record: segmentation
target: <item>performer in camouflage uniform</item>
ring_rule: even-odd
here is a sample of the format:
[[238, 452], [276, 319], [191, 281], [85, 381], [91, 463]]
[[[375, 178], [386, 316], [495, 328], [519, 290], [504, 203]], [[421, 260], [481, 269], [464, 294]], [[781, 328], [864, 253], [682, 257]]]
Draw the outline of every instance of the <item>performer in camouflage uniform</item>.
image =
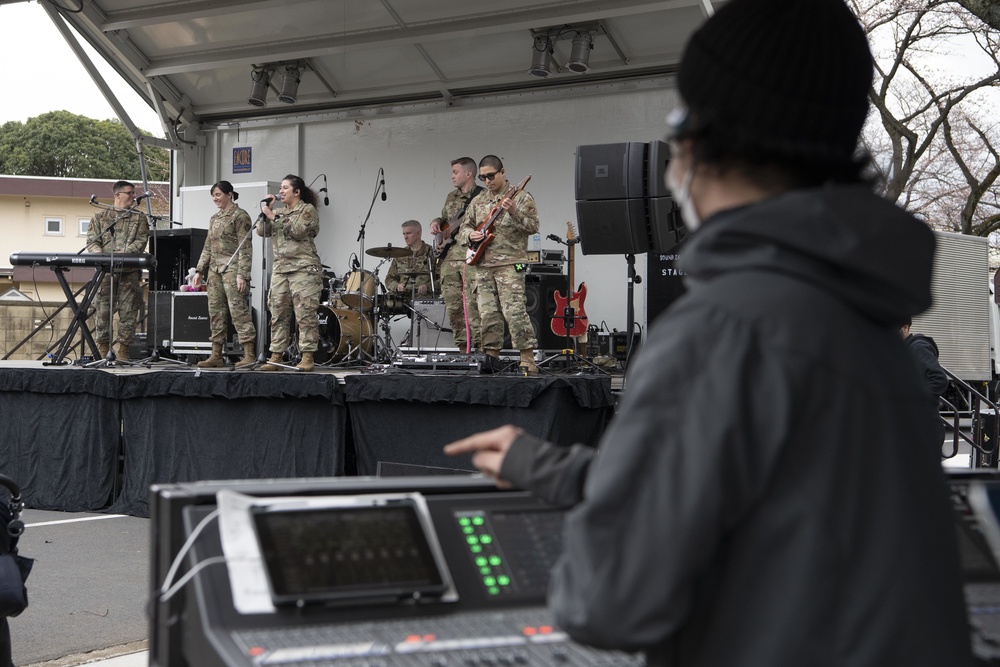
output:
[[[453, 337], [459, 351], [464, 353], [471, 351], [468, 333], [471, 333], [472, 347], [481, 348], [482, 342], [475, 276], [476, 267], [465, 265], [465, 247], [442, 240], [442, 254], [437, 258], [440, 276], [440, 287]], [[440, 219], [448, 223], [448, 230], [456, 240], [468, 203], [484, 189], [475, 185], [476, 162], [472, 158], [464, 157], [452, 161], [452, 183], [456, 188], [447, 195]], [[437, 235], [442, 233], [440, 221], [436, 220], [430, 223], [430, 233]]]
[[[247, 212], [235, 204], [239, 195], [228, 181], [222, 180], [212, 186], [211, 195], [219, 211], [212, 216], [205, 245], [196, 266], [195, 284], [200, 283], [202, 275], [206, 277], [212, 348], [211, 357], [196, 364], [204, 368], [224, 367], [222, 351], [227, 331], [228, 318], [231, 314], [244, 355], [235, 366], [242, 367], [255, 363], [255, 330], [248, 298], [252, 260], [252, 243], [248, 236], [252, 223]], [[239, 255], [234, 256], [239, 246]]]
[[486, 190], [473, 199], [468, 208], [460, 232], [460, 242], [465, 244], [482, 242], [484, 233], [476, 228], [488, 219], [494, 208], [499, 206], [502, 211], [491, 229], [495, 237], [477, 266], [477, 288], [482, 327], [482, 342], [484, 351], [494, 358], [499, 357], [503, 339], [503, 324], [506, 319], [514, 348], [520, 350], [520, 367], [525, 374], [536, 374], [538, 370], [533, 358], [533, 349], [537, 344], [532, 325], [526, 311], [525, 282], [523, 268], [527, 263], [527, 238], [538, 231], [539, 223], [537, 211], [533, 197], [523, 190], [511, 199], [508, 195], [512, 187], [505, 177], [505, 171], [501, 160], [496, 155], [488, 155], [479, 161], [479, 179], [486, 183]]
[[[144, 215], [132, 208], [135, 200], [135, 186], [131, 183], [120, 179], [113, 185], [114, 209], [102, 209], [93, 216], [89, 224], [87, 238], [87, 251], [101, 253], [141, 253], [145, 251], [149, 233], [148, 224]], [[139, 311], [142, 306], [141, 269], [113, 270], [114, 290], [119, 318], [117, 333], [117, 359], [125, 361], [129, 359], [128, 349], [133, 340]], [[94, 334], [102, 358], [107, 356], [111, 342], [109, 336], [111, 312], [110, 298], [112, 274], [104, 276], [95, 298], [95, 323]]]
[[409, 220], [401, 224], [404, 242], [413, 255], [394, 259], [386, 277], [385, 286], [388, 293], [409, 298], [414, 292], [420, 296], [434, 296], [438, 288], [438, 280], [431, 246], [421, 240], [422, 227], [417, 220]]
[[268, 303], [271, 313], [271, 358], [260, 370], [269, 371], [279, 370], [283, 354], [291, 342], [291, 318], [294, 314], [298, 332], [298, 346], [302, 358], [296, 369], [308, 372], [314, 369], [314, 353], [318, 347], [319, 327], [317, 312], [323, 285], [322, 265], [314, 241], [319, 231], [319, 216], [315, 207], [317, 196], [299, 176], [287, 175], [281, 184], [278, 197], [286, 207], [275, 212], [271, 207], [273, 196], [262, 206], [263, 224], [258, 226], [257, 234], [273, 239], [273, 268]]

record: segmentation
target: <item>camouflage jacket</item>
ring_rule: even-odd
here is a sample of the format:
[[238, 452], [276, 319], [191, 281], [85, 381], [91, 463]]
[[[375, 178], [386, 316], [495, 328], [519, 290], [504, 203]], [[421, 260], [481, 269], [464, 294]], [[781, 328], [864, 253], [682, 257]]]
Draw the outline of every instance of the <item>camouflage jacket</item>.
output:
[[[506, 211], [502, 212], [492, 227], [492, 233], [497, 236], [488, 247], [478, 266], [487, 267], [501, 266], [527, 262], [527, 248], [528, 238], [539, 230], [539, 223], [537, 210], [533, 197], [527, 191], [522, 191], [513, 199], [516, 209], [513, 215]], [[459, 235], [459, 243], [467, 246], [469, 234], [482, 222], [486, 220], [493, 209], [513, 187], [509, 182], [501, 194], [493, 195], [489, 190], [485, 190], [472, 200], [467, 210]]]
[[[240, 243], [246, 236], [252, 225], [249, 215], [245, 210], [235, 205], [226, 210], [221, 210], [212, 216], [204, 248], [196, 265], [197, 270], [205, 277], [209, 270], [221, 271], [231, 259]], [[249, 280], [252, 261], [252, 241], [248, 238], [240, 248], [239, 256], [230, 264], [230, 271], [234, 271], [236, 276]]]
[[[385, 286], [388, 293], [393, 294], [411, 295], [414, 280], [418, 288], [422, 285], [427, 286], [427, 296], [431, 296], [431, 275], [428, 269], [428, 258], [431, 258], [431, 266], [434, 273], [433, 287], [439, 292], [437, 268], [433, 260], [433, 255], [431, 246], [422, 240], [420, 248], [409, 257], [398, 258], [394, 259], [385, 280]], [[406, 276], [401, 273], [422, 272], [419, 276]], [[399, 292], [397, 287], [401, 284], [405, 287], [403, 292]]]
[[[458, 187], [448, 194], [440, 216], [442, 220], [448, 223], [453, 223], [457, 215], [466, 207], [466, 202], [485, 190], [481, 186], [477, 186], [464, 193]], [[439, 260], [460, 261], [464, 263], [465, 248], [456, 241]], [[459, 229], [451, 229], [452, 235], [458, 235]], [[461, 219], [454, 224], [461, 225]]]
[[[136, 211], [125, 211], [114, 209], [102, 209], [93, 216], [88, 227], [87, 240], [87, 252], [120, 253], [145, 253], [148, 240], [149, 230], [145, 216]], [[119, 215], [124, 216], [118, 220]]]
[[314, 267], [316, 271], [321, 271], [321, 263], [314, 241], [319, 231], [319, 216], [314, 206], [301, 201], [293, 207], [278, 209], [273, 221], [268, 220], [265, 215], [262, 225], [258, 226], [257, 234], [264, 237], [273, 237], [273, 273], [291, 273]]

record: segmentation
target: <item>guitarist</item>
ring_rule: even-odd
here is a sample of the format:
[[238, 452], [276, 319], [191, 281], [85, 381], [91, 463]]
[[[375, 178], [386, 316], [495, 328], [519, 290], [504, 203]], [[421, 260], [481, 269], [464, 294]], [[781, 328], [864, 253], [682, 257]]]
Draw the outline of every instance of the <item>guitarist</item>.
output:
[[[475, 285], [475, 267], [466, 267], [464, 248], [454, 246], [458, 231], [469, 202], [484, 189], [475, 185], [476, 162], [471, 157], [463, 157], [451, 161], [452, 184], [456, 187], [447, 196], [441, 215], [444, 225], [437, 220], [431, 222], [429, 228], [431, 233], [442, 240], [435, 243], [440, 279], [440, 287], [453, 337], [461, 354], [469, 350], [466, 323], [468, 321], [473, 347], [481, 348], [480, 320]], [[463, 298], [463, 273], [465, 289]]]
[[482, 328], [483, 350], [488, 355], [498, 359], [502, 345], [505, 319], [510, 331], [513, 346], [520, 351], [520, 367], [524, 374], [537, 374], [533, 353], [537, 343], [532, 325], [526, 311], [524, 267], [527, 263], [527, 244], [529, 236], [537, 232], [540, 226], [533, 196], [522, 190], [511, 197], [512, 186], [506, 178], [503, 164], [496, 155], [488, 155], [479, 161], [479, 178], [488, 188], [470, 203], [459, 233], [459, 242], [465, 244], [478, 244], [485, 239], [484, 232], [476, 229], [497, 215], [490, 232], [496, 236], [488, 245], [477, 267], [477, 285]]

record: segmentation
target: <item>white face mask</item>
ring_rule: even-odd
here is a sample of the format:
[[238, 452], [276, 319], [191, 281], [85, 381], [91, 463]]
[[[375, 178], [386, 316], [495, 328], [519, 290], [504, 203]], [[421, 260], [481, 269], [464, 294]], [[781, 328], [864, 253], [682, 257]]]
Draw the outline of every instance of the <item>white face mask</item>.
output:
[[694, 175], [694, 166], [692, 165], [684, 177], [683, 183], [678, 183], [673, 176], [674, 168], [668, 168], [666, 174], [666, 183], [679, 207], [682, 219], [689, 232], [694, 232], [701, 225], [701, 220], [696, 210], [690, 194], [690, 188]]

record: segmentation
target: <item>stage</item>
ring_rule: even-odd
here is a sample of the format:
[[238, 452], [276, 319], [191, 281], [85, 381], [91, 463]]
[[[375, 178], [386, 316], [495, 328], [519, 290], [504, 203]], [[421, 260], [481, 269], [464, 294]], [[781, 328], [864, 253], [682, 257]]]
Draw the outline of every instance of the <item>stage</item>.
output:
[[614, 411], [611, 375], [545, 371], [538, 376], [454, 374], [380, 366], [350, 370], [317, 369], [315, 373], [209, 370], [163, 363], [147, 367], [87, 368], [76, 366], [44, 366], [39, 362], [1, 362], [0, 367], [0, 455], [4, 473], [20, 483], [27, 507], [46, 510], [99, 511], [148, 516], [148, 489], [150, 484], [213, 480], [418, 474], [472, 471], [468, 458], [450, 459], [441, 454], [442, 445], [473, 432], [511, 423], [562, 445], [577, 442], [596, 445]]

